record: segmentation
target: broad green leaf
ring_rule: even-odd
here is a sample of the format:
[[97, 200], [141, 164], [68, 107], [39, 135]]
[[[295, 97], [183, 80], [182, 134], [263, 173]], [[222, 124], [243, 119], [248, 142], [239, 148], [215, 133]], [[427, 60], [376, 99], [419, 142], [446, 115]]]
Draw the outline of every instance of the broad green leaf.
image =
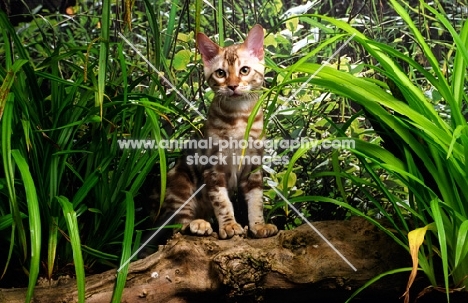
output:
[[175, 70], [180, 71], [187, 70], [187, 65], [191, 62], [192, 52], [188, 50], [180, 50], [180, 51], [176, 53], [173, 59], [173, 66]]

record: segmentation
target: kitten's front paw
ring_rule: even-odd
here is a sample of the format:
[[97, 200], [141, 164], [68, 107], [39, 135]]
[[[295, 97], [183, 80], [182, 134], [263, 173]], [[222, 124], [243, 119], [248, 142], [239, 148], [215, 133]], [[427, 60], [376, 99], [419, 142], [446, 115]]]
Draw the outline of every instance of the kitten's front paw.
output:
[[250, 228], [251, 232], [255, 238], [264, 238], [276, 235], [278, 232], [278, 230], [276, 226], [272, 224], [257, 224]]
[[210, 223], [202, 219], [197, 219], [190, 222], [190, 232], [193, 234], [202, 236], [206, 236], [210, 235], [214, 231], [213, 230]]
[[235, 222], [231, 223], [228, 223], [219, 228], [219, 238], [222, 239], [232, 238], [235, 235], [242, 235], [244, 232], [244, 230], [241, 225]]

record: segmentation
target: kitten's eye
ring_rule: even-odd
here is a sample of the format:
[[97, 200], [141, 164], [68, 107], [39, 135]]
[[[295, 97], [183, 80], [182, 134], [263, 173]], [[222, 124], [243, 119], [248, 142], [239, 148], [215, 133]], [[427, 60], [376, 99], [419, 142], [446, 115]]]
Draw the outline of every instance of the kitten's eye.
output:
[[246, 66], [242, 67], [240, 70], [240, 74], [243, 76], [245, 76], [249, 74], [250, 70], [250, 68]]
[[226, 76], [226, 72], [224, 70], [220, 69], [216, 70], [215, 73], [216, 77], [221, 78], [227, 77]]

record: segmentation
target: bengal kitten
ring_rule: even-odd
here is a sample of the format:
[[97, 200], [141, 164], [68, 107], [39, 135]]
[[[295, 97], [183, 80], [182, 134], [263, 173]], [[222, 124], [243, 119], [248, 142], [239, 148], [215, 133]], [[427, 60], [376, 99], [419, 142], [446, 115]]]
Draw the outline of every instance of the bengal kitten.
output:
[[[253, 237], [262, 238], [275, 235], [278, 231], [275, 225], [265, 223], [263, 213], [263, 186], [261, 160], [263, 153], [263, 148], [247, 148], [244, 155], [244, 162], [239, 166], [242, 148], [221, 149], [218, 143], [224, 140], [231, 142], [239, 142], [244, 139], [249, 116], [258, 100], [264, 79], [264, 71], [263, 28], [256, 24], [251, 30], [243, 43], [225, 47], [219, 46], [202, 33], [198, 34], [196, 40], [203, 61], [205, 79], [216, 95], [208, 111], [208, 116], [203, 130], [204, 140], [211, 138], [212, 148], [203, 150], [193, 150], [179, 160], [175, 167], [168, 172], [166, 197], [163, 206], [164, 217], [174, 213], [202, 184], [206, 184], [199, 194], [188, 203], [175, 217], [175, 222], [183, 225], [182, 230], [198, 235], [209, 235], [214, 231], [210, 222], [214, 214], [218, 223], [219, 238], [224, 239], [245, 233], [243, 227], [236, 221], [233, 204], [229, 198], [236, 194], [245, 201], [248, 215], [248, 227]], [[262, 140], [263, 122], [263, 114], [261, 109], [256, 116], [249, 134], [251, 140]], [[202, 165], [195, 161], [202, 154], [218, 161]]]

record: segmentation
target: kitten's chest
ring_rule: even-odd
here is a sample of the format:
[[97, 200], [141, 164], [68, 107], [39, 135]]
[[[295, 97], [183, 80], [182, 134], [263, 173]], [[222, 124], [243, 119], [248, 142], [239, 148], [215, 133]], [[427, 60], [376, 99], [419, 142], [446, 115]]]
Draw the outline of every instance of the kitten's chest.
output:
[[[205, 136], [213, 139], [214, 140], [223, 140], [230, 139], [239, 141], [245, 138], [247, 128], [252, 108], [255, 102], [251, 102], [249, 107], [244, 108], [239, 105], [225, 105], [223, 106], [218, 103], [214, 103], [210, 108], [207, 122], [205, 126]], [[259, 139], [263, 129], [263, 115], [260, 110], [254, 118], [247, 137], [254, 139]]]
[[214, 143], [209, 153], [219, 159], [215, 170], [223, 171], [226, 178], [227, 188], [232, 189], [238, 187], [238, 181], [244, 174], [248, 174], [252, 168], [252, 159], [258, 160], [262, 155], [263, 149], [252, 143], [261, 139], [263, 128], [263, 115], [260, 110], [253, 120], [247, 136], [246, 132], [252, 110], [256, 103], [255, 99], [248, 102], [236, 101], [222, 103], [215, 99], [209, 110], [204, 132], [205, 139], [209, 138]]
[[[210, 133], [221, 140], [230, 138], [234, 139], [238, 141], [242, 140], [245, 136], [246, 131], [248, 123], [247, 123], [246, 119], [240, 118], [232, 121], [227, 125], [223, 128], [215, 128], [210, 131]], [[255, 133], [254, 135], [256, 138], [256, 130], [263, 125], [251, 125]], [[249, 137], [254, 137], [250, 134], [249, 132]]]

